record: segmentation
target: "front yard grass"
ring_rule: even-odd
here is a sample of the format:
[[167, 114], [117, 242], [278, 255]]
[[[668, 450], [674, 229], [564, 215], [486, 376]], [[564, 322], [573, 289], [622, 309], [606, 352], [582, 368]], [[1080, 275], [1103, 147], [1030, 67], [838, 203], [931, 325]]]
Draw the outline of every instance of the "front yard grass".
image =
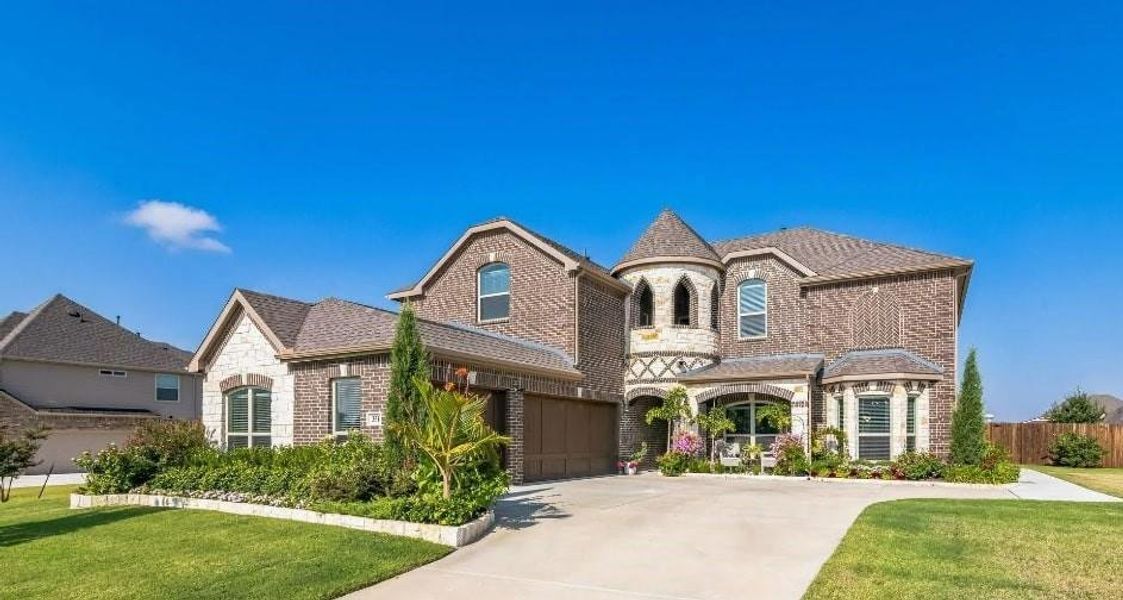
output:
[[37, 489], [14, 489], [11, 501], [0, 506], [0, 569], [5, 597], [37, 598], [330, 598], [376, 583], [446, 555], [450, 548], [422, 541], [333, 527], [204, 511], [130, 507], [69, 510], [68, 503], [73, 487], [50, 487], [42, 500], [36, 500]]
[[1093, 490], [1118, 497], [1123, 498], [1123, 468], [1075, 468], [1039, 465], [1023, 465], [1023, 468], [1029, 468], [1070, 482]]
[[805, 598], [1118, 598], [1123, 586], [1123, 554], [1114, 551], [1123, 535], [1123, 504], [980, 500], [902, 500], [871, 505], [862, 513], [814, 581]]

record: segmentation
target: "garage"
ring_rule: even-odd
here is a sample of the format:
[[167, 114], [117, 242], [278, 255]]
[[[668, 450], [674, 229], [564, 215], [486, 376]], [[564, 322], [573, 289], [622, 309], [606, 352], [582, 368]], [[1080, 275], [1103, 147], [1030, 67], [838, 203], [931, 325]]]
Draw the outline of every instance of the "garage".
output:
[[79, 471], [71, 459], [88, 450], [95, 452], [112, 443], [122, 446], [132, 434], [132, 430], [124, 429], [119, 430], [85, 429], [53, 429], [48, 431], [48, 436], [43, 442], [35, 458], [42, 463], [28, 470], [28, 474], [45, 474], [53, 467], [53, 473], [69, 473]]
[[524, 481], [530, 481], [567, 478], [616, 473], [617, 457], [617, 404], [535, 396], [525, 396], [524, 404]]

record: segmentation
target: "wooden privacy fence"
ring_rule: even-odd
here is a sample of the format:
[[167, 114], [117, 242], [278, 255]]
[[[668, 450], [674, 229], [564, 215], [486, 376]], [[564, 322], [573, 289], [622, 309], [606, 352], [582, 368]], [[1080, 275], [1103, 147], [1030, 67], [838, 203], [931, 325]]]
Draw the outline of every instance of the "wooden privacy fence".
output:
[[995, 443], [1008, 449], [1016, 462], [1024, 464], [1049, 464], [1049, 447], [1061, 433], [1074, 432], [1090, 436], [1096, 439], [1106, 451], [1103, 466], [1108, 467], [1123, 467], [1123, 424], [1078, 424], [1039, 422], [1027, 423], [991, 423], [987, 429], [988, 439]]

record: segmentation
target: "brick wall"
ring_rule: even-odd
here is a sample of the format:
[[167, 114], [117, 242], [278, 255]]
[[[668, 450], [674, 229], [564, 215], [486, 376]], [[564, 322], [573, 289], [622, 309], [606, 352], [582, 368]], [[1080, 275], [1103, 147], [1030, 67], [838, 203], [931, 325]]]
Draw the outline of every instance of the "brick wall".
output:
[[623, 390], [625, 339], [625, 299], [621, 294], [589, 278], [581, 278], [579, 293], [580, 309], [578, 369], [586, 375], [585, 385], [609, 394], [621, 394]]
[[620, 457], [625, 457], [639, 449], [642, 443], [646, 442], [648, 446], [648, 452], [641, 464], [645, 468], [654, 468], [656, 456], [666, 452], [666, 445], [667, 425], [665, 421], [657, 421], [648, 426], [645, 421], [645, 415], [650, 409], [662, 404], [662, 399], [651, 396], [642, 396], [625, 406], [620, 417], [620, 430], [619, 451]]
[[377, 440], [381, 440], [383, 435], [382, 428], [368, 426], [366, 415], [373, 411], [379, 411], [384, 415], [390, 379], [389, 355], [378, 355], [369, 357], [332, 361], [321, 361], [291, 364], [291, 370], [294, 376], [295, 401], [293, 421], [293, 440], [295, 444], [315, 443], [332, 434], [332, 380], [342, 377], [360, 377], [362, 389], [362, 414], [361, 431]]
[[[720, 350], [724, 358], [749, 357], [776, 354], [808, 352], [803, 338], [802, 311], [798, 275], [784, 263], [769, 256], [734, 259], [727, 267], [719, 309]], [[767, 336], [762, 339], [740, 339], [738, 321], [738, 286], [745, 280], [751, 278], [764, 280], [767, 285]]]
[[[810, 288], [805, 291], [806, 314], [805, 320], [808, 351], [823, 352], [828, 362], [845, 352], [855, 348], [855, 312], [861, 313], [874, 289], [895, 302], [899, 321], [898, 345], [936, 363], [944, 369], [944, 380], [933, 385], [930, 394], [930, 427], [932, 452], [947, 453], [951, 414], [955, 401], [957, 305], [957, 282], [954, 273], [945, 271], [936, 273], [904, 275]], [[862, 326], [859, 315], [858, 330]]]
[[[427, 285], [423, 296], [411, 299], [419, 315], [430, 319], [456, 321], [554, 346], [573, 356], [575, 348], [574, 331], [574, 280], [561, 264], [521, 238], [506, 230], [495, 230], [474, 235]], [[477, 270], [494, 260], [510, 266], [511, 288], [511, 305], [510, 318], [502, 322], [479, 324], [477, 317]]]

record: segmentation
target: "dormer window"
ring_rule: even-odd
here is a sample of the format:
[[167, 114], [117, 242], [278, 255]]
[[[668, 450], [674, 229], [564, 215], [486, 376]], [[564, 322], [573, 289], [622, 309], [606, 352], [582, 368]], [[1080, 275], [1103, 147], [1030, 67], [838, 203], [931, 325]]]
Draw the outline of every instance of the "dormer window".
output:
[[767, 284], [761, 279], [750, 279], [741, 283], [738, 288], [738, 313], [739, 335], [740, 339], [757, 339], [767, 337]]
[[510, 271], [508, 265], [501, 263], [491, 263], [481, 268], [478, 273], [478, 321], [483, 322], [498, 321], [508, 319], [510, 314]]

